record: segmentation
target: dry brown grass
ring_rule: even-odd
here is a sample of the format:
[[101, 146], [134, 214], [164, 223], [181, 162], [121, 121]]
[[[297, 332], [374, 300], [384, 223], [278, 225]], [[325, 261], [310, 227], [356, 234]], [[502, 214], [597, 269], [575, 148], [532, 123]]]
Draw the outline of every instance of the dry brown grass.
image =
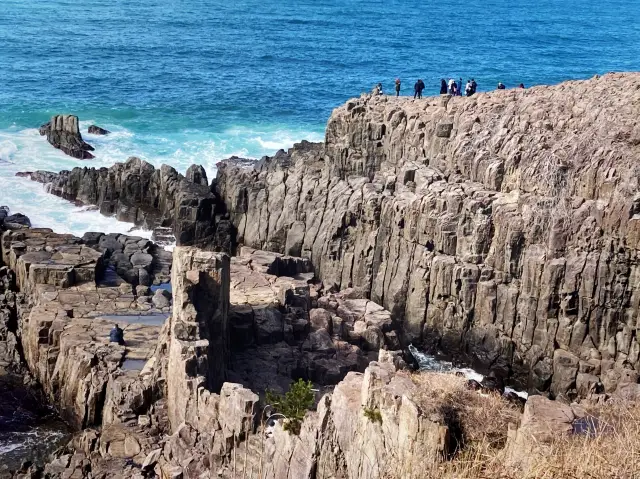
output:
[[448, 374], [435, 373], [423, 374], [413, 376], [414, 382], [421, 386], [421, 392], [415, 399], [425, 407], [436, 404], [450, 404], [452, 417], [458, 419], [461, 440], [459, 449], [449, 458], [436, 465], [426, 465], [421, 477], [427, 479], [562, 479], [640, 479], [640, 404], [609, 401], [605, 404], [588, 408], [589, 413], [600, 420], [594, 435], [557, 436], [551, 444], [542, 445], [541, 453], [531, 457], [527, 471], [507, 466], [505, 446], [509, 423], [518, 424], [520, 415], [518, 408], [496, 394], [482, 394], [465, 388], [465, 379]]
[[440, 412], [444, 414], [450, 426], [456, 429], [452, 433], [457, 435], [459, 450], [464, 450], [467, 446], [486, 441], [488, 448], [502, 448], [506, 441], [509, 423], [518, 423], [521, 414], [518, 406], [508, 401], [496, 393], [475, 391], [466, 387], [467, 380], [454, 374], [442, 373], [422, 373], [412, 375], [413, 382], [419, 386], [419, 393], [412, 398], [422, 407], [427, 408], [439, 405]]

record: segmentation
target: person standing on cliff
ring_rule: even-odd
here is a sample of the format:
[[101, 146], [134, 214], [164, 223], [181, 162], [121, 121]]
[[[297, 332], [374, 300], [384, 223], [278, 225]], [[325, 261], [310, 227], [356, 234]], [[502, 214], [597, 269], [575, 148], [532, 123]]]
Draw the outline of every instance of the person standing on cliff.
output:
[[477, 84], [474, 78], [471, 79], [472, 90], [472, 94], [475, 94], [477, 90]]
[[465, 88], [465, 93], [467, 97], [469, 97], [473, 95], [473, 87], [470, 79], [468, 81]]
[[117, 343], [120, 345], [125, 345], [124, 338], [124, 331], [117, 325], [119, 324], [114, 324], [114, 326], [109, 335], [109, 342], [113, 343]]
[[497, 88], [497, 89], [502, 90], [506, 89], [505, 85], [501, 82], [499, 82]]
[[398, 97], [400, 96], [401, 84], [401, 80], [398, 78], [396, 78], [395, 82], [395, 86], [396, 96]]
[[440, 93], [441, 95], [444, 94], [446, 95], [448, 91], [446, 79], [441, 79], [440, 88]]
[[424, 90], [425, 86], [425, 85], [422, 79], [418, 79], [414, 86], [414, 99], [416, 98], [421, 99], [422, 97], [422, 91]]

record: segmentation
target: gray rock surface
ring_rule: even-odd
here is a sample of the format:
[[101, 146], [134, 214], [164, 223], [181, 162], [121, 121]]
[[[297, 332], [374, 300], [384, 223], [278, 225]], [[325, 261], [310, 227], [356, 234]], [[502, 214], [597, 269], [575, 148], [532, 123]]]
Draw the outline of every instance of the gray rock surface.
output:
[[[578, 371], [615, 382], [626, 362], [640, 372], [640, 345], [636, 333], [640, 300], [638, 253], [640, 242], [640, 210], [637, 160], [640, 156], [640, 75], [628, 72], [547, 87], [482, 93], [469, 98], [442, 96], [416, 102], [411, 99], [365, 95], [336, 109], [328, 122], [325, 144], [302, 143], [258, 162], [234, 159], [220, 163], [216, 185], [238, 230], [238, 241], [248, 246], [309, 258], [326, 289], [351, 289], [385, 307], [402, 326], [404, 341], [468, 355], [470, 360], [516, 378], [526, 388], [572, 397], [577, 394], [576, 377]], [[381, 339], [368, 335], [362, 339], [374, 345]]]
[[90, 125], [88, 128], [88, 133], [91, 134], [105, 136], [103, 135], [107, 135], [111, 132], [107, 130], [96, 125]]
[[110, 168], [76, 168], [58, 173], [42, 171], [20, 173], [19, 175], [47, 185], [47, 191], [57, 196], [82, 204], [98, 205], [100, 213], [150, 229], [160, 226], [171, 226], [178, 245], [198, 245], [215, 250], [231, 252], [235, 247], [234, 227], [226, 220], [225, 206], [206, 184], [200, 184], [189, 180], [167, 164], [158, 169], [148, 162], [132, 157], [124, 163], [118, 163]]
[[78, 117], [73, 115], [56, 115], [47, 123], [41, 126], [39, 130], [41, 136], [46, 136], [49, 143], [56, 148], [59, 149], [68, 155], [78, 159], [91, 159], [95, 157], [89, 152], [95, 149], [83, 140], [79, 130], [79, 124]]

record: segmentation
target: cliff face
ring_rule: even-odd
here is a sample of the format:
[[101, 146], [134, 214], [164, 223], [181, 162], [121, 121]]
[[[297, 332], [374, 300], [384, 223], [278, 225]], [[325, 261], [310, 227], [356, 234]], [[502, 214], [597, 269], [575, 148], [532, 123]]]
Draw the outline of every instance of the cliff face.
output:
[[254, 164], [233, 159], [220, 163], [217, 184], [238, 230], [238, 240], [245, 245], [310, 258], [326, 287], [351, 287], [388, 309], [401, 322], [406, 341], [436, 343], [446, 352], [462, 351], [484, 366], [516, 377], [531, 389], [550, 390], [555, 394], [585, 394], [600, 380], [609, 393], [622, 382], [638, 380], [640, 346], [637, 335], [640, 300], [638, 254], [640, 243], [640, 196], [637, 161], [640, 157], [640, 74], [611, 74], [591, 80], [523, 90], [498, 91], [465, 98], [445, 96], [420, 100], [362, 96], [335, 110], [328, 124], [325, 144], [303, 144]]
[[58, 173], [43, 171], [17, 173], [47, 186], [49, 192], [71, 201], [98, 206], [102, 214], [151, 229], [161, 226], [171, 227], [179, 245], [215, 245], [219, 249], [230, 251], [233, 247], [233, 233], [228, 222], [224, 218], [224, 206], [210, 190], [207, 184], [206, 174], [201, 167], [192, 166], [185, 177], [170, 166], [164, 165], [158, 169], [145, 161], [132, 157], [124, 163], [117, 163], [110, 168], [76, 168]]

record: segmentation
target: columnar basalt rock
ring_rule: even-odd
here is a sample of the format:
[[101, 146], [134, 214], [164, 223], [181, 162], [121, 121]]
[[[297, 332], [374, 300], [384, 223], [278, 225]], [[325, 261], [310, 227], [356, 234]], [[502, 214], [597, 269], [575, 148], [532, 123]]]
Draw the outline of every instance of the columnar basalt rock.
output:
[[[229, 288], [229, 257], [223, 254], [203, 252], [193, 248], [177, 247], [174, 252], [174, 264], [172, 270], [172, 285], [174, 293], [174, 311], [169, 327], [170, 340], [168, 349], [167, 382], [169, 419], [174, 431], [186, 420], [194, 424], [201, 413], [199, 409], [205, 406], [209, 392], [218, 393], [225, 379], [226, 369], [229, 353], [228, 334]], [[201, 393], [207, 397], [202, 398]]]
[[231, 252], [235, 246], [234, 228], [226, 219], [224, 205], [206, 184], [206, 175], [191, 173], [190, 180], [166, 164], [157, 169], [148, 162], [132, 157], [124, 163], [117, 163], [110, 168], [76, 168], [58, 173], [42, 171], [19, 173], [19, 175], [44, 184], [50, 193], [81, 204], [97, 205], [101, 213], [109, 216], [114, 215], [118, 220], [130, 222], [151, 229], [158, 227], [172, 227], [178, 245], [197, 245], [221, 251]]
[[640, 344], [636, 336], [639, 302], [637, 254], [640, 237], [639, 192], [637, 160], [640, 156], [640, 74], [609, 74], [602, 77], [555, 86], [477, 94], [469, 98], [442, 96], [417, 102], [409, 99], [364, 95], [335, 110], [328, 123], [325, 144], [303, 143], [259, 162], [233, 159], [220, 163], [216, 185], [238, 230], [238, 241], [247, 246], [310, 258], [326, 288], [351, 288], [389, 310], [402, 323], [405, 342], [435, 344], [451, 354], [461, 350], [481, 366], [514, 377], [530, 389], [571, 396], [600, 381], [612, 392], [626, 369], [640, 370]]
[[71, 115], [56, 115], [47, 123], [41, 126], [39, 130], [41, 136], [46, 136], [49, 143], [56, 148], [61, 150], [68, 155], [78, 159], [91, 159], [95, 157], [89, 152], [95, 149], [83, 140], [79, 128], [79, 121], [77, 116]]

